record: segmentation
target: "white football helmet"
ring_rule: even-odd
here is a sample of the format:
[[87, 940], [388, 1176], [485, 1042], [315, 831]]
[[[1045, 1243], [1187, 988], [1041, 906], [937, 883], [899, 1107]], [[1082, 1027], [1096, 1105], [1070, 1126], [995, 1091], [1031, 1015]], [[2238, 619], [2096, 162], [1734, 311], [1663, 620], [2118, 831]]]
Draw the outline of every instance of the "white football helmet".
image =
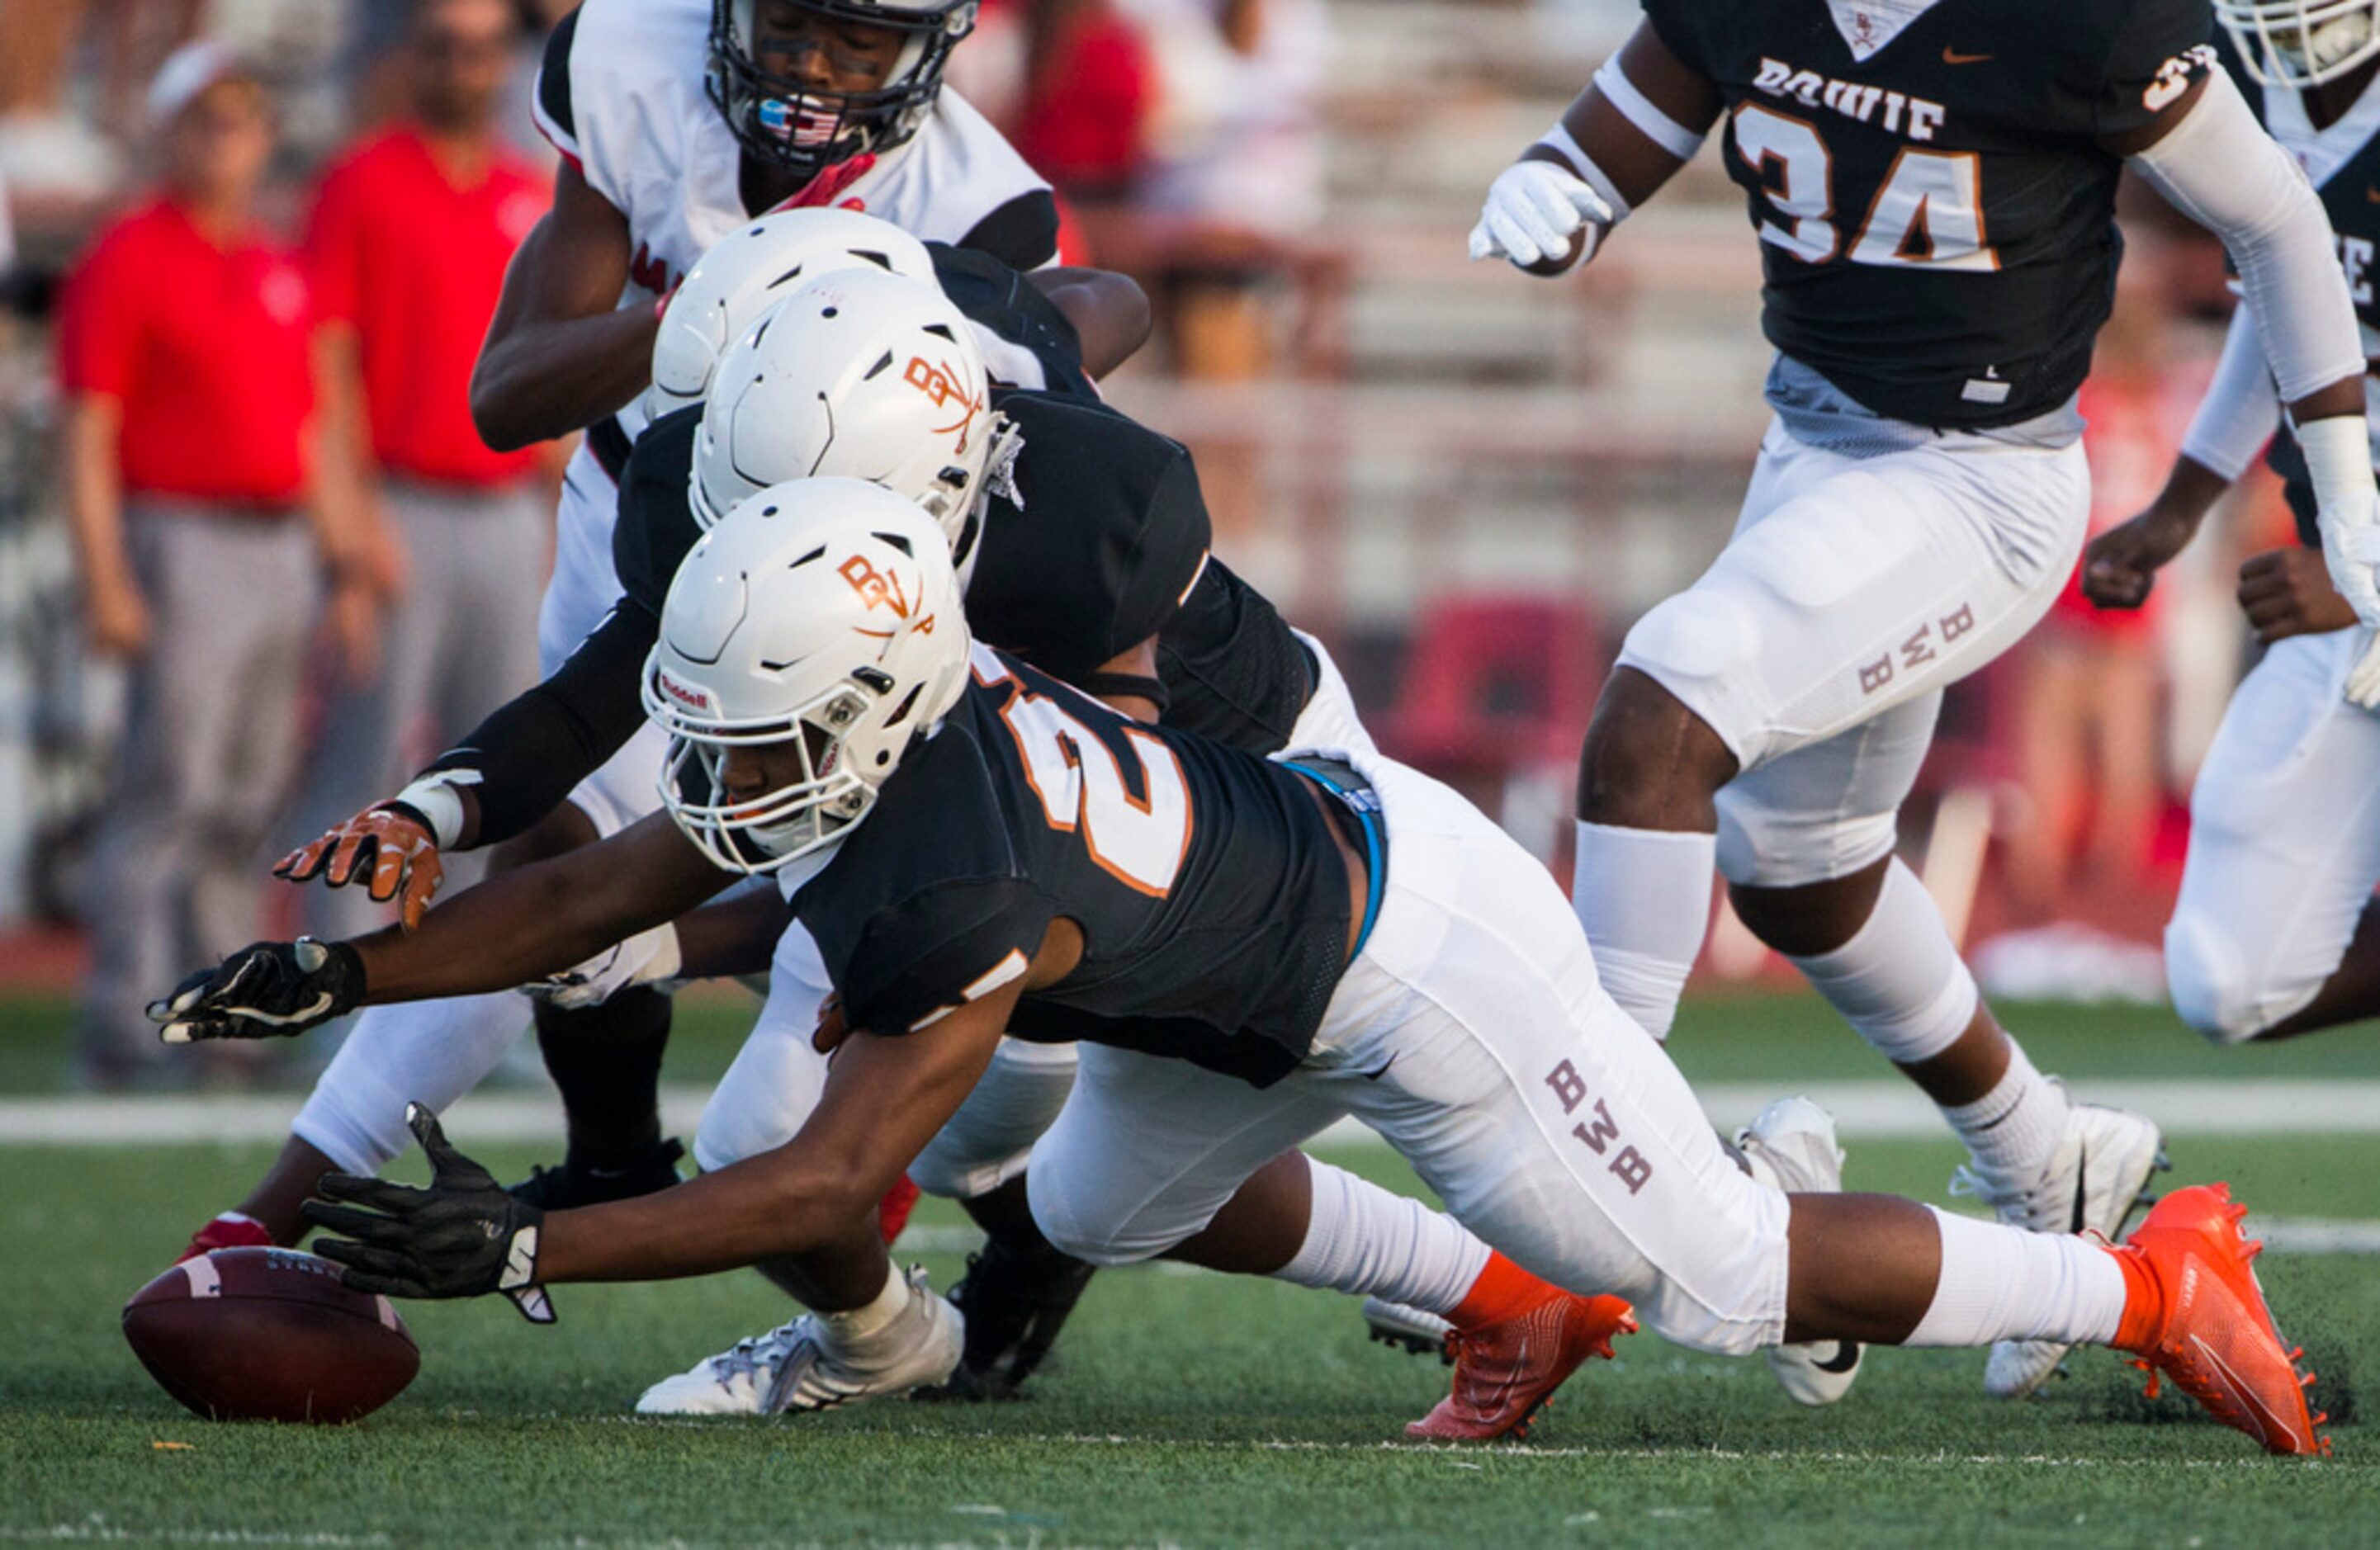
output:
[[767, 306], [826, 273], [844, 268], [867, 268], [935, 285], [932, 260], [921, 241], [892, 224], [854, 211], [822, 208], [775, 212], [747, 224], [709, 248], [669, 297], [652, 351], [652, 380], [643, 406], [649, 420], [701, 401], [720, 356]]
[[[682, 830], [719, 866], [747, 873], [771, 872], [829, 845], [862, 818], [914, 740], [928, 734], [956, 701], [966, 681], [970, 641], [946, 540], [939, 525], [911, 501], [870, 481], [828, 477], [771, 486], [738, 503], [687, 553], [672, 584], [644, 678], [645, 710], [670, 736], [660, 796]], [[730, 798], [724, 774], [731, 750], [760, 746], [784, 768], [769, 790]]]
[[2380, 0], [2213, 0], [2216, 16], [2232, 38], [2250, 74], [2261, 84], [2302, 90], [2341, 77], [2380, 54]]
[[941, 524], [959, 564], [971, 559], [981, 505], [1014, 440], [1004, 420], [989, 407], [989, 381], [978, 345], [960, 310], [934, 285], [877, 272], [845, 269], [827, 275], [771, 306], [722, 356], [710, 390], [695, 446], [689, 492], [693, 515], [706, 527], [755, 490], [790, 479], [832, 475], [868, 478], [913, 500]]

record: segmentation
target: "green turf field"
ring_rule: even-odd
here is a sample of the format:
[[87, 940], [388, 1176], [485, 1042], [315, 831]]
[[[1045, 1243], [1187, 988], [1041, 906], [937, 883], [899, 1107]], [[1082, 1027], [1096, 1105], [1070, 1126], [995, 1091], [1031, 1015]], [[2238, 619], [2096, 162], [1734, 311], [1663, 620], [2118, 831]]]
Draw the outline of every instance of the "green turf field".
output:
[[[1108, 1273], [1095, 1283], [1052, 1370], [1026, 1403], [959, 1410], [892, 1403], [788, 1423], [645, 1423], [624, 1413], [643, 1384], [783, 1316], [780, 1299], [749, 1275], [657, 1288], [564, 1288], [559, 1326], [534, 1330], [496, 1302], [407, 1307], [426, 1358], [416, 1386], [378, 1416], [342, 1431], [217, 1425], [193, 1420], [150, 1385], [116, 1333], [116, 1308], [205, 1215], [239, 1193], [269, 1149], [204, 1146], [0, 1152], [0, 1541], [291, 1544], [1971, 1544], [2015, 1539], [2112, 1544], [2346, 1544], [2380, 1538], [2380, 1458], [2353, 1420], [2355, 1368], [2380, 1373], [2380, 1284], [2371, 1257], [2272, 1254], [2263, 1268], [2286, 1331], [2308, 1345], [2339, 1425], [2332, 1461], [2275, 1463], [2173, 1399], [2147, 1405], [2118, 1358], [2085, 1351], [2043, 1400], [2006, 1407], [1980, 1397], [1980, 1354], [1881, 1352], [1841, 1408], [1802, 1413], [1780, 1398], [1760, 1364], [1705, 1358], [1638, 1335], [1572, 1383], [1528, 1447], [1455, 1451], [1400, 1446], [1397, 1430], [1441, 1392], [1440, 1368], [1366, 1345], [1352, 1304], [1287, 1287], [1154, 1268]], [[2036, 1009], [2016, 1015], [2043, 1065], [2083, 1075], [2374, 1075], [2380, 1047], [2368, 1034], [2226, 1059], [2156, 1015]], [[2228, 1178], [2258, 1209], [2298, 1217], [2380, 1218], [2380, 1135], [2178, 1139], [2178, 1176]], [[1800, 999], [1700, 1002], [1676, 1044], [1694, 1074], [1743, 1081], [1874, 1073], [1857, 1045]], [[1850, 1183], [1940, 1197], [1957, 1150], [1942, 1142], [1853, 1144]], [[62, 1022], [35, 1008], [0, 1021], [0, 1084], [21, 1093], [48, 1080]], [[698, 1012], [671, 1074], [690, 1081], [724, 1060], [735, 1014]], [[954, 1241], [955, 1212], [929, 1207], [919, 1217], [937, 1247]], [[531, 1148], [485, 1148], [500, 1173], [542, 1159]], [[1394, 1159], [1366, 1151], [1339, 1159], [1394, 1181]], [[923, 1256], [944, 1285], [957, 1255]]]

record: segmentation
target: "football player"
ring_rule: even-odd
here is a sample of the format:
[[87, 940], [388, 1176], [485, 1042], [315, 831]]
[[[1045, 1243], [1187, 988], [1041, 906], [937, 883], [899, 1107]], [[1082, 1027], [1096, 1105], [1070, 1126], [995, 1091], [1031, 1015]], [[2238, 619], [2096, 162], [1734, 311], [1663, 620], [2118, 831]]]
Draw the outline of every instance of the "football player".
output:
[[[2266, 444], [2296, 518], [2301, 547], [2252, 556], [2241, 568], [2238, 597], [2266, 652], [2238, 687], [2192, 790], [2192, 833], [2180, 892], [2164, 943], [2172, 1003], [2187, 1023], [2219, 1044], [2284, 1037], [2380, 1014], [2380, 916], [2372, 901], [2380, 875], [2380, 809], [2373, 779], [2380, 769], [2380, 688], [2358, 672], [2372, 637], [2327, 567], [2315, 471], [2329, 456], [2282, 429], [2279, 398], [2249, 303], [2235, 311], [2222, 358], [2163, 490], [2146, 512], [2095, 540], [2085, 554], [2084, 588], [2102, 607], [2140, 607], [2160, 568], [2188, 545], [2211, 504]], [[2305, 166], [2337, 232], [2337, 251], [2356, 306], [2363, 354], [2380, 358], [2380, 309], [2373, 297], [2380, 244], [2380, 6], [2362, 0], [2310, 12], [2280, 0], [2224, 0], [2217, 6], [2248, 99], [2275, 138]], [[2305, 427], [2317, 437], [2352, 432], [2343, 420]]]
[[[536, 122], [562, 155], [552, 207], [515, 256], [473, 379], [471, 410], [483, 439], [502, 449], [585, 430], [564, 478], [552, 571], [540, 615], [540, 665], [550, 673], [598, 624], [619, 594], [610, 555], [617, 478], [638, 432], [660, 303], [710, 248], [759, 213], [783, 207], [864, 210], [919, 236], [971, 248], [1028, 271], [1054, 260], [1057, 212], [1048, 187], [942, 77], [950, 54], [973, 26], [976, 0], [589, 0], [551, 34], [534, 95]], [[643, 987], [585, 1010], [541, 1004], [535, 1011], [541, 1047], [567, 1099], [577, 1166], [571, 1181], [655, 1186], [674, 1178], [674, 1156], [634, 1100], [610, 1095], [607, 1051], [659, 1049], [670, 1020], [667, 996]], [[587, 841], [650, 808], [655, 743], [624, 749], [514, 847], [516, 854], [543, 854]], [[361, 1036], [417, 1047], [447, 1034], [473, 1047], [516, 1034], [524, 1011], [515, 996], [378, 1016]], [[389, 847], [417, 842], [419, 835], [390, 834]]]
[[[1926, 751], [1944, 687], [1995, 659], [2044, 614], [2075, 563], [2086, 527], [2088, 479], [2074, 399], [2110, 301], [2120, 246], [2111, 204], [2126, 166], [2225, 241], [2237, 262], [2264, 348], [2308, 456], [2330, 560], [2361, 619], [2380, 624], [2372, 542], [2380, 512], [2364, 449], [2362, 353], [2320, 202], [2213, 61], [2206, 0], [2013, 0], [1981, 7], [1917, 0], [1645, 0], [1645, 19], [1551, 130], [1493, 182], [1471, 249], [1546, 274], [1573, 268], [1691, 158], [1716, 122], [1763, 253], [1772, 421], [1733, 538], [1702, 577], [1636, 623], [1599, 702], [1582, 757], [1573, 902], [1614, 999], [1661, 1037], [1705, 937], [1715, 866], [1741, 919], [1937, 1103], [1973, 1158], [1959, 1181], [2017, 1226], [2117, 1233], [2160, 1156], [2156, 1127], [2137, 1114], [2072, 1102], [1998, 1024], [1917, 878], [1894, 857], [1898, 813]], [[1993, 1351], [1986, 1389], [2019, 1397], [2055, 1371], [2063, 1346], [2039, 1342]]]
[[[1537, 863], [1450, 789], [1374, 755], [1301, 750], [1279, 761], [1124, 718], [1014, 657], [970, 642], [944, 539], [933, 519], [879, 486], [820, 478], [771, 488], [741, 503], [694, 549], [670, 588], [645, 697], [671, 740], [668, 817], [460, 894], [408, 935], [394, 928], [354, 942], [258, 943], [152, 1007], [169, 1039], [289, 1033], [358, 1004], [517, 982], [680, 914], [742, 873], [776, 873], [836, 989], [812, 1036], [834, 1055], [816, 1109], [785, 1144], [650, 1197], [545, 1214], [452, 1150], [424, 1108], [411, 1121], [437, 1172], [426, 1190], [332, 1175], [305, 1210], [357, 1288], [408, 1297], [512, 1292], [541, 1306], [546, 1283], [698, 1274], [841, 1244], [868, 1256], [851, 1314], [899, 1356], [955, 1339], [866, 1229], [874, 1203], [965, 1100], [1005, 1035], [1083, 1041], [1078, 1082], [1027, 1170], [1032, 1216], [1055, 1245], [1098, 1264], [1172, 1258], [1453, 1309], [1457, 1322], [1521, 1318], [1547, 1343], [1577, 1340], [1593, 1304], [1547, 1297], [1529, 1273], [1577, 1292], [1627, 1297], [1669, 1338], [1732, 1355], [1797, 1338], [1969, 1346], [2005, 1337], [2094, 1341], [2131, 1351], [2273, 1452], [2315, 1453], [2325, 1443], [2249, 1265], [2254, 1253], [2221, 1186], [2170, 1193], [2124, 1247], [1974, 1220], [1888, 1195], [1785, 1194], [1737, 1169], [1658, 1045], [1600, 989], [1587, 940]], [[1389, 1139], [1459, 1218], [1518, 1263], [1510, 1273], [1415, 1245], [1432, 1220], [1289, 1150], [1349, 1114]]]

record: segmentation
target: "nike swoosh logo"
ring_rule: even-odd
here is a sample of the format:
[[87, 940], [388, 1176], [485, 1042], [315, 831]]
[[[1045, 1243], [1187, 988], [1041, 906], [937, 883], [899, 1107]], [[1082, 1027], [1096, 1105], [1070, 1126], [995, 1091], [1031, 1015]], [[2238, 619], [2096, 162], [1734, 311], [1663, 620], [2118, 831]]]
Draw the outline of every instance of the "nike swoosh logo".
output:
[[1362, 1073], [1366, 1080], [1378, 1081], [1392, 1068], [1398, 1058], [1394, 1053], [1377, 1070]]
[[1992, 60], [1995, 56], [1989, 54], [1962, 54], [1946, 46], [1942, 52], [1941, 57], [1945, 64], [1958, 66]]
[[1815, 1370], [1840, 1375], [1853, 1370], [1860, 1361], [1861, 1347], [1856, 1343], [1846, 1340], [1838, 1342], [1835, 1354], [1828, 1360], [1812, 1362]]
[[2288, 1431], [2286, 1424], [2215, 1351], [2203, 1338], [2193, 1335], [2191, 1338], [2212, 1375], [2220, 1382], [2230, 1397], [2258, 1427], [2257, 1441], [2261, 1444]]

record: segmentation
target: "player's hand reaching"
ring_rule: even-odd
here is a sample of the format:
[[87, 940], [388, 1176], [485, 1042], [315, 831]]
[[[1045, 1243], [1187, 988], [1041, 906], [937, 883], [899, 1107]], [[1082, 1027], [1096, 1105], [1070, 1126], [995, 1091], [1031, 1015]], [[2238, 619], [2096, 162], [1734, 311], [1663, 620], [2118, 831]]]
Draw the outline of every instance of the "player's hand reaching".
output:
[[2197, 520], [2176, 515], [2160, 506], [2155, 505], [2092, 539], [2084, 551], [2082, 572], [2082, 589], [2089, 600], [2101, 609], [2138, 609], [2151, 594], [2156, 572], [2179, 555], [2188, 545], [2199, 527]]
[[353, 1010], [365, 997], [365, 975], [360, 957], [350, 944], [301, 938], [294, 942], [258, 942], [241, 950], [215, 968], [193, 973], [168, 997], [150, 1003], [146, 1012], [166, 1044], [180, 1044], [217, 1038], [255, 1038], [296, 1035]]
[[1469, 235], [1468, 252], [1473, 260], [1503, 256], [1516, 266], [1538, 274], [1559, 274], [1585, 258], [1588, 243], [1582, 235], [1590, 223], [1606, 227], [1614, 222], [1614, 211], [1594, 188], [1565, 167], [1530, 157], [1507, 167], [1490, 186], [1480, 219]]
[[273, 874], [298, 884], [320, 876], [329, 887], [365, 882], [371, 899], [382, 902], [400, 901], [400, 922], [407, 931], [417, 927], [443, 878], [438, 842], [427, 818], [408, 804], [393, 800], [358, 814], [279, 861]]
[[316, 1185], [322, 1198], [308, 1200], [300, 1209], [305, 1221], [341, 1236], [317, 1240], [316, 1252], [346, 1266], [342, 1279], [357, 1290], [412, 1298], [459, 1298], [502, 1291], [534, 1323], [553, 1322], [552, 1304], [535, 1277], [543, 1211], [508, 1193], [486, 1169], [453, 1147], [429, 1108], [416, 1102], [407, 1108], [407, 1123], [431, 1165], [432, 1180], [422, 1189], [360, 1175], [326, 1173]]

